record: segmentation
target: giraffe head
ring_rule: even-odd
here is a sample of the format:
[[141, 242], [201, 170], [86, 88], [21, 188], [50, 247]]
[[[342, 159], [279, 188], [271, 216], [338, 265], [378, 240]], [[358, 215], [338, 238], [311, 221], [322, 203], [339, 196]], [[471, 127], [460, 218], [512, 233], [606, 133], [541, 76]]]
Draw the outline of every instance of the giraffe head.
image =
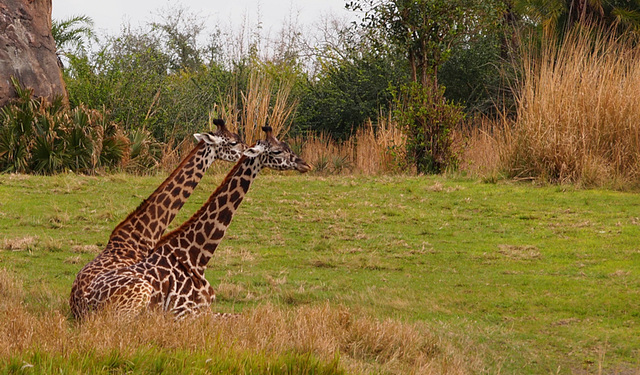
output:
[[213, 122], [217, 128], [215, 132], [199, 133], [194, 134], [194, 137], [199, 141], [204, 141], [207, 146], [213, 151], [214, 158], [226, 161], [235, 162], [239, 160], [245, 150], [248, 146], [242, 141], [239, 135], [228, 130], [223, 119], [215, 119]]
[[266, 135], [265, 140], [258, 140], [254, 146], [244, 151], [244, 155], [253, 158], [260, 157], [266, 167], [277, 170], [295, 170], [305, 173], [313, 168], [291, 150], [287, 143], [278, 141], [273, 134], [271, 127], [266, 126], [262, 128]]

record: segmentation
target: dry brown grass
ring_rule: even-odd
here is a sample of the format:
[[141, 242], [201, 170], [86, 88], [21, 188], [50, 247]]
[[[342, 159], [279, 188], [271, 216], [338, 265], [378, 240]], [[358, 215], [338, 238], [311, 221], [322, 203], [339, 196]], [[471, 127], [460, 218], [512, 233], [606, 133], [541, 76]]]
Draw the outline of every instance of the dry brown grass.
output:
[[298, 137], [292, 143], [302, 145], [301, 157], [314, 166], [315, 173], [329, 173], [333, 174], [350, 173], [357, 173], [371, 175], [402, 172], [402, 167], [404, 163], [404, 153], [406, 137], [395, 121], [389, 116], [385, 117], [381, 116], [375, 124], [370, 120], [356, 131], [350, 138], [340, 143], [327, 134], [310, 134], [306, 137]]
[[377, 126], [374, 130], [374, 125], [370, 120], [365, 126], [360, 128], [356, 131], [355, 138], [353, 142], [355, 151], [355, 161], [356, 169], [362, 173], [367, 175], [398, 171], [405, 157], [404, 153], [406, 141], [406, 135], [392, 118], [390, 114], [386, 117], [379, 116]]
[[[266, 125], [271, 126], [276, 136], [283, 137], [288, 133], [290, 126], [289, 118], [297, 107], [298, 103], [297, 99], [292, 99], [290, 95], [294, 85], [293, 79], [284, 75], [275, 80], [273, 76], [260, 67], [253, 67], [249, 75], [247, 91], [241, 92], [235, 84], [227, 96], [226, 102], [214, 108], [214, 112], [219, 112], [221, 116], [230, 127], [238, 130], [248, 145], [252, 145], [259, 139], [263, 138], [262, 127]], [[241, 119], [240, 123], [236, 120]]]
[[496, 123], [483, 118], [476, 124], [466, 128], [460, 132], [460, 136], [466, 140], [463, 143], [457, 144], [457, 149], [461, 157], [460, 169], [469, 173], [474, 176], [487, 178], [497, 176], [501, 169], [500, 157], [496, 135], [502, 131], [502, 127], [496, 130]]
[[29, 250], [34, 248], [37, 244], [39, 240], [37, 236], [24, 236], [26, 237], [14, 238], [4, 238], [0, 243], [0, 250], [21, 251]]
[[[471, 148], [478, 147], [476, 168], [493, 170], [497, 156], [500, 167], [509, 176], [519, 178], [534, 178], [557, 183], [577, 183], [584, 186], [617, 186], [640, 183], [640, 47], [624, 39], [617, 39], [590, 29], [570, 32], [560, 47], [552, 41], [537, 57], [532, 53], [524, 59], [523, 74], [517, 98], [517, 116], [515, 122], [504, 120], [490, 126], [492, 133], [481, 131], [473, 135]], [[492, 150], [495, 144], [494, 157], [484, 160], [485, 150]]]
[[424, 324], [409, 324], [391, 320], [380, 320], [361, 315], [344, 307], [327, 304], [287, 309], [268, 304], [245, 311], [234, 318], [217, 318], [213, 316], [202, 316], [195, 319], [177, 322], [167, 315], [149, 313], [132, 320], [125, 321], [108, 312], [91, 316], [81, 324], [70, 323], [62, 312], [56, 309], [32, 314], [23, 302], [25, 295], [21, 285], [4, 270], [0, 270], [0, 338], [0, 357], [6, 359], [26, 352], [37, 351], [43, 354], [65, 357], [86, 353], [100, 357], [116, 352], [126, 358], [146, 349], [196, 351], [232, 356], [236, 353], [250, 351], [271, 356], [290, 352], [312, 353], [322, 360], [330, 361], [339, 356], [341, 365], [350, 373], [379, 373], [462, 374], [471, 372], [480, 363], [477, 358], [466, 358], [460, 351], [430, 332], [430, 328]]

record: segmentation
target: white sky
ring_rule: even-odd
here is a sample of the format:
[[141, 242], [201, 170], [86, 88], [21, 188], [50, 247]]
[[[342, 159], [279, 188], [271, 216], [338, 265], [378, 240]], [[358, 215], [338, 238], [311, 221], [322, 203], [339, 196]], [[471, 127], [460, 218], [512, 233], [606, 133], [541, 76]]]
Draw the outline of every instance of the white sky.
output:
[[191, 12], [201, 15], [208, 25], [218, 24], [222, 27], [229, 25], [236, 27], [242, 24], [246, 16], [249, 25], [255, 25], [259, 16], [266, 33], [274, 34], [278, 32], [286, 20], [293, 16], [301, 26], [311, 25], [315, 22], [320, 20], [323, 15], [333, 14], [341, 18], [355, 19], [354, 13], [344, 9], [345, 0], [159, 0], [113, 0], [103, 1], [81, 0], [52, 0], [52, 19], [65, 19], [71, 16], [80, 15], [90, 16], [94, 21], [95, 31], [100, 35], [118, 35], [122, 24], [129, 24], [134, 28], [144, 25], [152, 20], [159, 20], [158, 14], [161, 10], [175, 8], [179, 5]]

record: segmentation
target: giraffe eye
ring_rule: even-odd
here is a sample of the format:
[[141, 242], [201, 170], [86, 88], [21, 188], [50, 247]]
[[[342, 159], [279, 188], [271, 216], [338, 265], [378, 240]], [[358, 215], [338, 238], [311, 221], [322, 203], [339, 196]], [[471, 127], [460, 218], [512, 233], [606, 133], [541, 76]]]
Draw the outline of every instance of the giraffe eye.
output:
[[277, 155], [282, 153], [282, 151], [273, 151], [272, 153], [273, 155]]

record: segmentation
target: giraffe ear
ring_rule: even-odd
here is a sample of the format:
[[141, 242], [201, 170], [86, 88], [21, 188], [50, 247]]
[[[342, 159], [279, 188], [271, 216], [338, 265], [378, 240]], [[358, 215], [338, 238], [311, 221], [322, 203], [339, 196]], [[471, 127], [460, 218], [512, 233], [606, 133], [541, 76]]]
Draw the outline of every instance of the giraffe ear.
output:
[[243, 154], [249, 157], [256, 157], [261, 154], [265, 151], [265, 147], [263, 145], [257, 144], [252, 147], [245, 150]]
[[209, 133], [199, 134], [201, 133], [195, 133], [194, 136], [198, 141], [203, 141], [208, 144], [219, 144], [223, 142], [223, 138]]

